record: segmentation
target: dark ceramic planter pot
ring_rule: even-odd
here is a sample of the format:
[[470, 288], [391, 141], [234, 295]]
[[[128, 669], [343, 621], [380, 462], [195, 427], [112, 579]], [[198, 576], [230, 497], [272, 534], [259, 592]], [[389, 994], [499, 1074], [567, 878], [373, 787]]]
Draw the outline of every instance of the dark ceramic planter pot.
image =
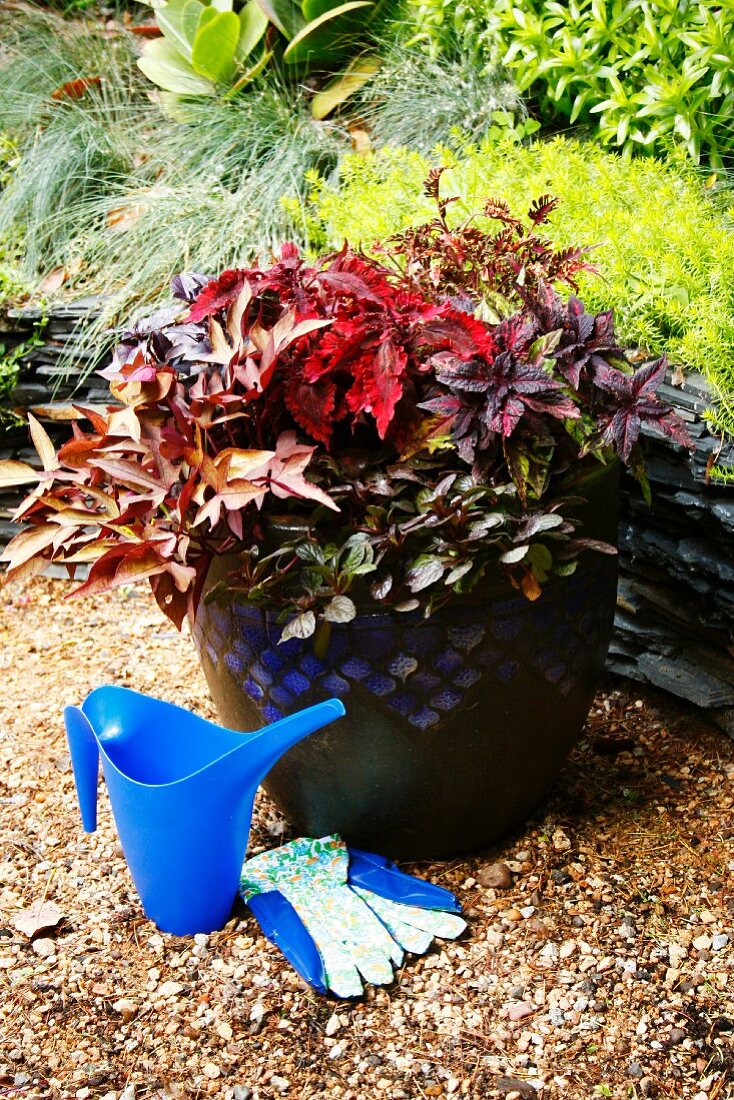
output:
[[[522, 824], [541, 801], [581, 733], [607, 653], [615, 605], [617, 558], [587, 551], [573, 575], [547, 584], [540, 598], [532, 603], [506, 586], [474, 596], [471, 603], [443, 609], [428, 621], [400, 614], [360, 614], [352, 623], [333, 626], [326, 654], [315, 654], [312, 640], [278, 643], [281, 629], [274, 614], [252, 607], [240, 593], [201, 607], [192, 631], [211, 692], [223, 723], [248, 730], [334, 695], [343, 698], [347, 716], [292, 748], [267, 777], [265, 788], [299, 834], [318, 836], [337, 831], [351, 844], [398, 858], [446, 858], [487, 846]], [[583, 508], [584, 534], [616, 544], [618, 469], [597, 469], [575, 489], [589, 501]]]

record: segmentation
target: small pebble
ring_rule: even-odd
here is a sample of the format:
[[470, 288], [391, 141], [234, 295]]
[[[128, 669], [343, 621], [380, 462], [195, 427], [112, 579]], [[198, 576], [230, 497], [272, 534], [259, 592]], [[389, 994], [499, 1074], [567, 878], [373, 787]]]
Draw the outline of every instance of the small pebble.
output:
[[56, 954], [56, 946], [53, 940], [46, 938], [40, 938], [33, 941], [31, 945], [35, 954], [42, 958], [50, 958]]
[[173, 981], [166, 981], [157, 988], [157, 994], [161, 997], [176, 997], [183, 989], [183, 984]]
[[486, 888], [505, 890], [511, 888], [513, 881], [512, 873], [506, 863], [501, 861], [486, 865], [480, 869], [476, 877], [480, 885]]
[[137, 1004], [130, 999], [122, 998], [113, 1003], [113, 1010], [119, 1014], [126, 1021], [131, 1020], [136, 1014], [138, 1010]]
[[327, 1022], [324, 1030], [326, 1037], [332, 1037], [340, 1030], [341, 1024], [337, 1014], [334, 1012]]

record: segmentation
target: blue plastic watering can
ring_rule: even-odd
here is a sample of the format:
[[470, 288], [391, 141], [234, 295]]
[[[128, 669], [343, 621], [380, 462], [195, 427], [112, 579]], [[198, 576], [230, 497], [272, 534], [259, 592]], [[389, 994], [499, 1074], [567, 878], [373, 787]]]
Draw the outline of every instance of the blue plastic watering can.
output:
[[121, 687], [105, 686], [91, 692], [80, 707], [66, 707], [64, 715], [83, 827], [93, 833], [97, 823], [97, 782], [100, 756], [113, 814], [125, 856], [146, 915], [162, 930], [178, 935], [207, 933], [224, 926], [236, 895], [250, 829], [253, 802], [257, 787], [276, 761], [296, 742], [346, 713], [341, 702], [335, 698], [298, 712], [256, 732], [241, 733], [204, 720], [179, 707]]

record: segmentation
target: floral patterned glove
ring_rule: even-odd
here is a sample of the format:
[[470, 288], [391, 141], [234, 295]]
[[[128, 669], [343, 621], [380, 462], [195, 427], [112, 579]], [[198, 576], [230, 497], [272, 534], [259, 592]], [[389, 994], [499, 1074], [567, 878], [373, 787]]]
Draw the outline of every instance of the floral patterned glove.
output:
[[[467, 925], [456, 913], [444, 911], [455, 906], [454, 898], [445, 891], [405, 876], [385, 860], [355, 852], [360, 867], [373, 858], [376, 862], [367, 869], [368, 888], [350, 880], [350, 852], [337, 835], [316, 839], [302, 838], [245, 862], [239, 888], [269, 938], [276, 943], [302, 976], [321, 992], [329, 991], [339, 997], [357, 997], [363, 992], [362, 979], [379, 986], [393, 981], [393, 967], [402, 965], [405, 951], [422, 955], [435, 937], [456, 938]], [[441, 908], [426, 908], [391, 899], [406, 896], [406, 883], [415, 884], [411, 894]]]

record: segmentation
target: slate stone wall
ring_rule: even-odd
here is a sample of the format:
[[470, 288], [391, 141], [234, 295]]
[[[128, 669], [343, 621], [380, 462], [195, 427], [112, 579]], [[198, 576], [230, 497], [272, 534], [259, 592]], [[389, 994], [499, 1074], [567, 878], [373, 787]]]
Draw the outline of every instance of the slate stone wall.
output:
[[[74, 403], [90, 406], [105, 406], [109, 397], [107, 382], [93, 373], [82, 383], [82, 377], [89, 369], [101, 365], [99, 355], [82, 341], [79, 334], [80, 321], [99, 315], [100, 304], [97, 299], [90, 298], [56, 306], [47, 313], [34, 306], [9, 311], [0, 320], [0, 343], [9, 350], [33, 338], [43, 342], [31, 348], [21, 360], [18, 382], [3, 406], [19, 415], [31, 410], [41, 421], [57, 446], [70, 435], [70, 422], [79, 415], [74, 409]], [[39, 464], [26, 427], [3, 417], [0, 421], [0, 459], [15, 458], [35, 466]], [[0, 544], [6, 543], [18, 528], [10, 522], [10, 515], [23, 495], [23, 488], [0, 492]], [[60, 357], [70, 351], [77, 365], [70, 370], [60, 368]]]
[[666, 384], [660, 391], [685, 420], [696, 449], [691, 453], [649, 432], [648, 474], [653, 496], [652, 507], [646, 506], [632, 477], [625, 477], [620, 535], [620, 580], [615, 632], [609, 659], [609, 669], [656, 686], [703, 707], [734, 737], [734, 486], [710, 478], [712, 465], [734, 471], [734, 447], [711, 433], [703, 416], [713, 401], [710, 389], [702, 376], [690, 373], [681, 388]]
[[[701, 376], [689, 373], [682, 387], [666, 384], [660, 391], [686, 421], [696, 449], [691, 453], [650, 432], [648, 472], [653, 495], [653, 506], [647, 507], [634, 480], [625, 474], [620, 531], [620, 580], [615, 630], [608, 666], [611, 671], [651, 684], [702, 707], [734, 737], [734, 487], [709, 478], [712, 464], [734, 470], [734, 446], [725, 444], [709, 431], [704, 415], [712, 400], [711, 390]], [[108, 398], [107, 383], [93, 374], [81, 383], [82, 374], [95, 362], [95, 352], [79, 342], [78, 323], [98, 311], [100, 302], [89, 299], [54, 308], [42, 330], [43, 344], [31, 350], [23, 361], [20, 378], [8, 404], [18, 410], [32, 409], [57, 443], [69, 435], [74, 403], [104, 407]], [[7, 323], [0, 325], [0, 343], [11, 344], [26, 339], [42, 316], [36, 309], [12, 310]], [[0, 457], [37, 462], [24, 427], [0, 431]], [[0, 494], [0, 543], [14, 533], [8, 517], [22, 495], [21, 489]], [[58, 357], [71, 347], [78, 366], [62, 380]]]

